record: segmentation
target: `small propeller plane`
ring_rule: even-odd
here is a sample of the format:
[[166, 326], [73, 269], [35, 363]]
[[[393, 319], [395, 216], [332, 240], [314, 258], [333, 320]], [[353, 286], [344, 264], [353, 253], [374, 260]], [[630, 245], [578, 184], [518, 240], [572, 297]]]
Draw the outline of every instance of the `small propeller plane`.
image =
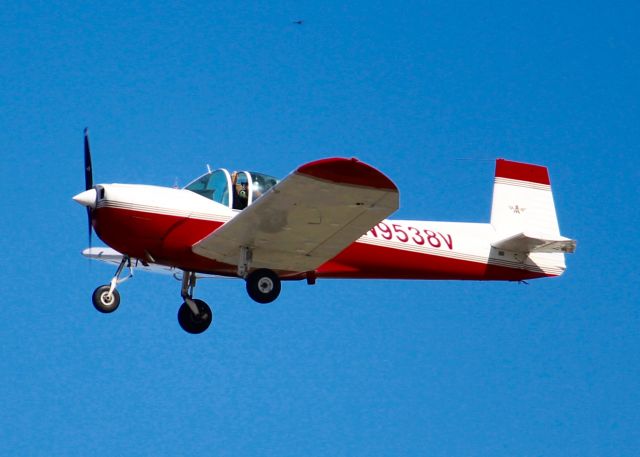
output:
[[[281, 180], [260, 172], [210, 170], [181, 189], [137, 184], [94, 184], [88, 133], [84, 131], [85, 190], [72, 198], [87, 208], [90, 246], [92, 229], [109, 247], [90, 247], [82, 252], [87, 257], [118, 265], [110, 284], [99, 286], [92, 295], [93, 306], [102, 313], [111, 313], [118, 308], [121, 298], [116, 286], [133, 276], [134, 268], [169, 273], [181, 281], [182, 304], [178, 312], [178, 321], [184, 331], [194, 334], [203, 333], [212, 322], [212, 311], [205, 302], [192, 296], [197, 280], [204, 277], [243, 278], [249, 296], [258, 303], [270, 303], [280, 295], [282, 281], [305, 280], [312, 285], [320, 278], [501, 280], [518, 281], [561, 275], [566, 268], [564, 254], [575, 252], [576, 241], [560, 235], [547, 167], [497, 159], [490, 223], [441, 222], [385, 219], [399, 208], [399, 193], [395, 184], [380, 171], [354, 158], [326, 158], [301, 165]], [[130, 273], [121, 279], [125, 267]]]

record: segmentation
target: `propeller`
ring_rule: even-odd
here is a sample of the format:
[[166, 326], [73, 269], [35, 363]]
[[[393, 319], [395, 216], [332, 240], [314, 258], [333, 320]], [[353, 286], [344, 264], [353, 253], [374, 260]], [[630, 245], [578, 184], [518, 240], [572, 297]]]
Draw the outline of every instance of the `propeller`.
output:
[[84, 128], [84, 154], [85, 176], [85, 190], [89, 190], [93, 187], [92, 164], [91, 160], [91, 156], [89, 140], [89, 135], [88, 128]]
[[[84, 158], [85, 180], [85, 190], [93, 189], [93, 180], [92, 167], [88, 128], [84, 128]], [[92, 245], [92, 209], [90, 206], [86, 206], [88, 221], [88, 235], [89, 247], [93, 246]]]

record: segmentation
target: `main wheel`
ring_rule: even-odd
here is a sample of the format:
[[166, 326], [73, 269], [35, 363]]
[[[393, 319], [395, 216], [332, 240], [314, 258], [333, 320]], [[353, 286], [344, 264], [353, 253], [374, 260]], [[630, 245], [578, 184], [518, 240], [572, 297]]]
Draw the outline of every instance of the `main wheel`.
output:
[[110, 285], [103, 285], [96, 288], [92, 296], [92, 301], [94, 306], [99, 312], [104, 313], [110, 313], [115, 311], [118, 307], [120, 303], [120, 296], [119, 292], [115, 288], [109, 296]]
[[246, 289], [250, 297], [256, 302], [265, 304], [274, 301], [279, 296], [281, 289], [281, 282], [278, 276], [273, 271], [266, 269], [258, 269], [249, 274], [246, 280]]
[[188, 305], [184, 302], [180, 307], [178, 313], [178, 321], [182, 329], [187, 332], [193, 334], [198, 334], [204, 332], [211, 324], [213, 316], [210, 308], [204, 301], [197, 299], [193, 299], [194, 302], [198, 308], [199, 313], [197, 317], [194, 315]]

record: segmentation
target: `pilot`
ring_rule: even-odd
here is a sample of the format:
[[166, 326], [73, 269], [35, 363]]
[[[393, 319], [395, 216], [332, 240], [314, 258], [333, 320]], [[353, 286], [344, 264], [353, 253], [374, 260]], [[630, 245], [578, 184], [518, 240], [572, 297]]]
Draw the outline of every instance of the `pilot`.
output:
[[248, 203], [248, 190], [246, 181], [240, 182], [240, 175], [237, 171], [232, 174], [232, 179], [234, 192], [233, 205], [233, 209], [237, 209], [241, 210], [247, 207]]

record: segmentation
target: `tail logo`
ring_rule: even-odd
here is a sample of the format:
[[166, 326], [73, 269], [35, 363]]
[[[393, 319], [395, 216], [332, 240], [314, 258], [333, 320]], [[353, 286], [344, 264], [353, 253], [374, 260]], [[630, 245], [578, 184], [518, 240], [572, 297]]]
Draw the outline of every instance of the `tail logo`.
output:
[[509, 208], [515, 214], [522, 214], [527, 209], [520, 206], [516, 204], [515, 206], [510, 205]]

